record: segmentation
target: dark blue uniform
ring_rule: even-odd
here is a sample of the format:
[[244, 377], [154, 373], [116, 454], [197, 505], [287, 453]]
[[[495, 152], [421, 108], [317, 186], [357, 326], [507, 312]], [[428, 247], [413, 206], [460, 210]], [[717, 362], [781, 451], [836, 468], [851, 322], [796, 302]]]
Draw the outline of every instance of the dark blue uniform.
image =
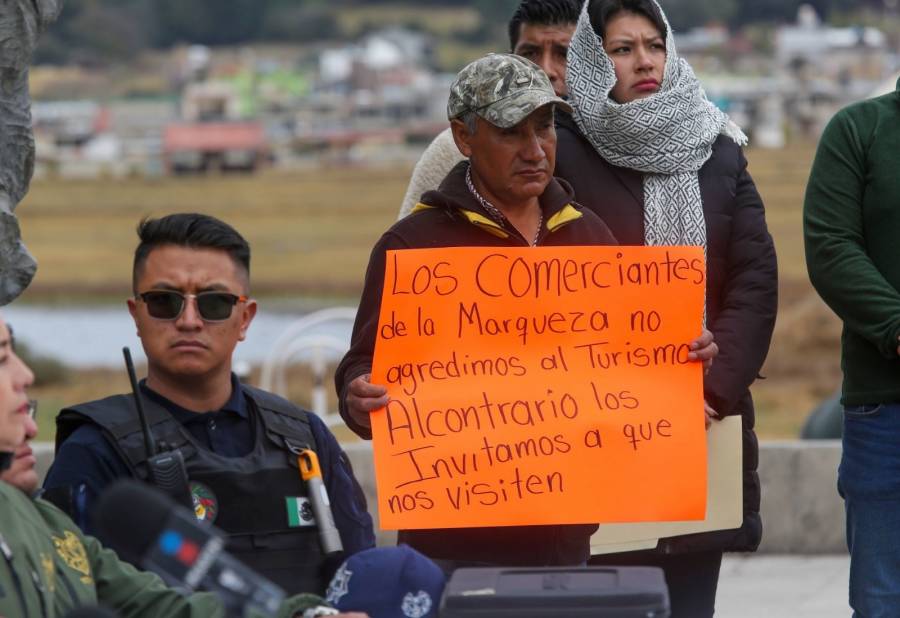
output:
[[[132, 476], [129, 468], [97, 425], [85, 424], [79, 427], [62, 443], [44, 482], [44, 490], [72, 487], [74, 519], [86, 533], [93, 534], [89, 514], [94, 500], [110, 483], [119, 478]], [[316, 444], [324, 481], [331, 501], [335, 522], [340, 532], [345, 551], [349, 554], [374, 546], [374, 535], [371, 517], [366, 510], [364, 499], [343, 452], [332, 433], [317, 416], [309, 413], [309, 421]], [[203, 447], [224, 457], [243, 457], [253, 449], [255, 439], [246, 396], [240, 382], [232, 375], [232, 395], [221, 409], [200, 414], [184, 409], [148, 388], [142, 380], [140, 386], [143, 397], [163, 406], [191, 435]]]

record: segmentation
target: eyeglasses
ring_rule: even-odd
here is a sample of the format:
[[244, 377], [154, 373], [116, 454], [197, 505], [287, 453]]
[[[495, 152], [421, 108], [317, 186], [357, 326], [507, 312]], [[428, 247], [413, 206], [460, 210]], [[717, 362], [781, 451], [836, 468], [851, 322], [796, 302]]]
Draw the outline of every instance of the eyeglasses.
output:
[[180, 292], [169, 290], [152, 290], [138, 294], [139, 298], [146, 304], [149, 315], [154, 318], [162, 320], [175, 320], [183, 313], [187, 298], [195, 298], [197, 309], [202, 319], [210, 322], [227, 320], [231, 316], [233, 308], [238, 302], [244, 302], [248, 300], [247, 296], [240, 296], [225, 292], [211, 291], [194, 294], [184, 294]]

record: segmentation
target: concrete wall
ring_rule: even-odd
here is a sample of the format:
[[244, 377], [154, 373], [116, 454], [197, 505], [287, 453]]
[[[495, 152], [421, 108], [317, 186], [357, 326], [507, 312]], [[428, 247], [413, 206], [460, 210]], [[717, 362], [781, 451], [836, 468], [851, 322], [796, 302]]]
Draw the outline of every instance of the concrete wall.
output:
[[[780, 441], [761, 443], [759, 475], [762, 483], [762, 515], [764, 531], [760, 552], [799, 554], [822, 554], [845, 553], [843, 502], [836, 492], [836, 474], [841, 449], [839, 441]], [[377, 506], [372, 465], [371, 442], [348, 443], [345, 448], [360, 482], [369, 500], [369, 507], [377, 521]], [[39, 470], [46, 471], [52, 457], [52, 444], [35, 444]], [[380, 532], [379, 544], [393, 543], [396, 535], [392, 532]]]
[[836, 489], [837, 470], [841, 454], [841, 444], [839, 440], [795, 441], [761, 442], [759, 472], [762, 485], [762, 507], [763, 537], [760, 552], [809, 554], [828, 553], [846, 553], [844, 504]]

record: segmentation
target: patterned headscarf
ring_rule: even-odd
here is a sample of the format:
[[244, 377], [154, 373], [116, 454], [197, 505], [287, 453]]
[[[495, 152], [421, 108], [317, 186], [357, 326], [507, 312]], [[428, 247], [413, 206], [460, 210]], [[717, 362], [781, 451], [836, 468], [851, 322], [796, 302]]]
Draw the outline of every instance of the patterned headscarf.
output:
[[614, 65], [592, 27], [588, 12], [589, 0], [584, 3], [570, 46], [566, 80], [574, 118], [579, 128], [601, 157], [613, 165], [643, 172], [645, 245], [686, 245], [706, 247], [706, 229], [697, 172], [711, 155], [713, 143], [722, 132], [741, 145], [747, 144], [747, 137], [725, 114], [709, 101], [688, 63], [677, 55], [671, 29], [658, 3], [654, 0], [665, 25], [666, 59], [663, 79], [659, 91], [648, 97], [621, 104], [608, 97], [616, 82]]

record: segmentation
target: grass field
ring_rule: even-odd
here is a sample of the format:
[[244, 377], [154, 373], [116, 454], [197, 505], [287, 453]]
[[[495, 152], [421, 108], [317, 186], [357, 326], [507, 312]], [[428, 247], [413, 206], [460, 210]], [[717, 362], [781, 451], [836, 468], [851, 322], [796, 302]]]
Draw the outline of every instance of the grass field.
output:
[[[253, 277], [255, 293], [265, 298], [309, 296], [356, 301], [372, 243], [394, 219], [408, 179], [409, 170], [332, 169], [298, 174], [266, 173], [262, 175], [118, 181], [37, 181], [18, 212], [26, 242], [41, 264], [35, 282], [22, 298], [26, 302], [84, 302], [124, 297], [129, 293], [130, 261], [136, 239], [134, 229], [139, 217], [189, 210], [211, 213], [228, 221], [244, 233], [253, 247]], [[805, 275], [801, 223], [802, 198], [814, 148], [800, 146], [778, 151], [749, 151], [750, 167], [767, 207], [768, 219], [779, 255], [780, 287], [780, 314], [769, 358], [755, 387], [760, 435], [767, 438], [794, 437], [810, 409], [839, 386], [838, 346], [839, 324], [814, 293]], [[122, 376], [94, 370], [74, 377], [70, 384], [49, 387], [36, 394], [44, 400], [47, 415], [55, 407], [128, 387]]]
[[135, 227], [140, 218], [179, 211], [205, 212], [223, 218], [245, 234], [253, 249], [252, 269], [255, 291], [266, 295], [333, 294], [349, 297], [357, 294], [372, 243], [396, 216], [409, 170], [380, 171], [345, 169], [297, 175], [268, 174], [120, 181], [37, 181], [18, 211], [24, 238], [40, 264], [37, 277], [26, 295], [27, 300], [61, 294], [67, 297], [102, 294], [123, 296], [130, 287], [130, 259], [136, 242]]

